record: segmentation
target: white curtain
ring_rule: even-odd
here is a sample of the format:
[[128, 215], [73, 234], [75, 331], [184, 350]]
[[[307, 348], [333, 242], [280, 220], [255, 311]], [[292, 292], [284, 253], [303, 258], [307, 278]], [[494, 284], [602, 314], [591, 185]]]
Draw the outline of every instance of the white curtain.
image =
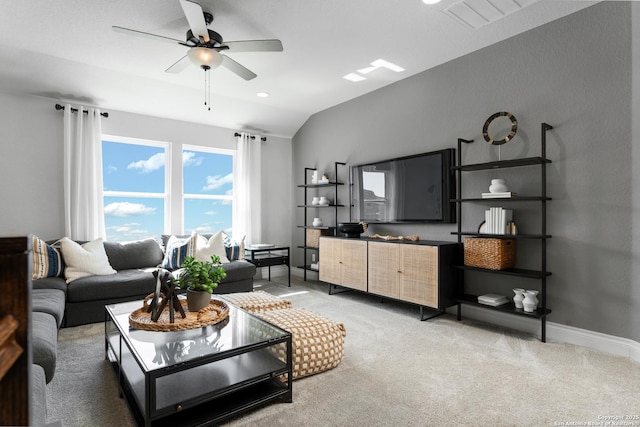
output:
[[261, 243], [262, 234], [261, 229], [261, 143], [259, 137], [251, 141], [250, 134], [241, 133], [237, 138], [237, 149], [234, 166], [234, 183], [233, 236], [235, 240], [239, 240], [246, 236], [245, 241], [246, 245]]
[[65, 236], [75, 240], [92, 240], [99, 237], [106, 238], [103, 203], [102, 158], [101, 143], [101, 117], [99, 109], [91, 108], [77, 107], [77, 112], [72, 112], [72, 105], [66, 104], [64, 110], [64, 190], [65, 212]]

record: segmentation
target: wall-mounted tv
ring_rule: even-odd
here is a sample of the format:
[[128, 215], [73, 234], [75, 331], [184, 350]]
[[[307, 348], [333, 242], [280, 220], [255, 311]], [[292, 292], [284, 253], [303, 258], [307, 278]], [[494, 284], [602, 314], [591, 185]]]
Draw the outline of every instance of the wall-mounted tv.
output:
[[418, 223], [427, 222], [456, 223], [454, 204], [449, 201], [455, 197], [455, 176], [450, 167], [454, 164], [455, 148], [441, 150], [355, 166], [351, 168], [353, 212], [354, 220], [370, 223]]

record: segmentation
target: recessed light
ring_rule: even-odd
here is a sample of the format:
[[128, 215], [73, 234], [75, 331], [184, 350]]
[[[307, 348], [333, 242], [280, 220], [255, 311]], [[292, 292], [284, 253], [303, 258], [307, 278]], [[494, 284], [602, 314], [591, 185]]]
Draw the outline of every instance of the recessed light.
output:
[[423, 0], [423, 3], [426, 4], [431, 5], [439, 3], [442, 0]]
[[351, 73], [344, 76], [343, 77], [344, 79], [349, 80], [355, 82], [366, 80], [366, 78], [362, 76], [355, 73]]
[[256, 93], [256, 96], [263, 98], [266, 98], [270, 96], [271, 95], [267, 92], [260, 92]]
[[364, 68], [357, 71], [362, 74], [367, 74], [371, 72], [380, 68], [385, 68], [391, 70], [395, 72], [400, 72], [405, 71], [404, 68], [383, 59], [378, 59], [370, 63], [371, 67]]

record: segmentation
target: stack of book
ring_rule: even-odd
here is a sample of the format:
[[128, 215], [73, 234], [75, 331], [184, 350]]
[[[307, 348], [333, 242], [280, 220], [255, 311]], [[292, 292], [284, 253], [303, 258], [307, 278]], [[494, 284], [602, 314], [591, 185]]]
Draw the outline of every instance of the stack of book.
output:
[[495, 294], [485, 294], [478, 297], [478, 302], [482, 304], [493, 306], [499, 306], [508, 303], [508, 300], [506, 296]]
[[513, 222], [513, 211], [509, 209], [504, 209], [500, 207], [492, 207], [485, 211], [485, 226], [483, 229], [483, 233], [490, 234], [515, 234], [515, 227], [512, 226]]
[[483, 199], [490, 198], [511, 198], [516, 196], [517, 194], [516, 192], [512, 192], [508, 191], [506, 192], [493, 192], [483, 193], [481, 194]]

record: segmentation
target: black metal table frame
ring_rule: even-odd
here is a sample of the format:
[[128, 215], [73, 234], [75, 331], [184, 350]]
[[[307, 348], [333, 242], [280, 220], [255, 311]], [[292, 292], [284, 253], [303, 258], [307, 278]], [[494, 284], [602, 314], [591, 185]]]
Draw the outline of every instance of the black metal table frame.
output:
[[[182, 407], [172, 414], [165, 409], [159, 410], [155, 409], [156, 397], [150, 384], [160, 377], [185, 371], [208, 363], [212, 363], [276, 345], [280, 343], [286, 343], [287, 349], [287, 357], [286, 368], [277, 374], [287, 374], [286, 387], [267, 396], [250, 399], [230, 409], [212, 413], [211, 417], [204, 423], [207, 425], [215, 425], [224, 420], [266, 403], [276, 398], [288, 403], [292, 403], [292, 337], [290, 333], [285, 334], [282, 338], [269, 340], [231, 350], [224, 353], [209, 356], [177, 365], [172, 368], [166, 368], [145, 375], [145, 412], [149, 415], [145, 417], [138, 405], [136, 399], [126, 376], [122, 371], [122, 356], [123, 344], [127, 347], [135, 361], [142, 370], [141, 362], [134, 355], [135, 351], [124, 337], [119, 323], [113, 320], [105, 307], [105, 359], [110, 361], [118, 377], [121, 396], [126, 397], [137, 423], [146, 427], [164, 421], [163, 418], [182, 413]], [[212, 391], [182, 402], [182, 406], [192, 411], [199, 410], [203, 407], [216, 407], [217, 400], [213, 400], [213, 406], [206, 403], [219, 397], [223, 399], [230, 395], [241, 392], [241, 388], [246, 387], [251, 381], [246, 381], [234, 387]], [[108, 322], [113, 322], [119, 336], [118, 355], [109, 343]], [[271, 375], [271, 382], [277, 380], [277, 375]], [[264, 380], [258, 379], [252, 382], [257, 383]]]
[[[250, 248], [252, 247], [245, 248], [245, 254], [248, 252], [249, 256], [245, 255], [245, 259], [260, 268], [264, 267], [268, 267], [268, 280], [271, 281], [271, 266], [286, 265], [288, 270], [288, 286], [291, 286], [290, 248], [289, 246], [272, 246], [274, 247], [262, 248]], [[280, 253], [273, 253], [271, 252], [281, 252], [286, 251], [286, 254]]]

